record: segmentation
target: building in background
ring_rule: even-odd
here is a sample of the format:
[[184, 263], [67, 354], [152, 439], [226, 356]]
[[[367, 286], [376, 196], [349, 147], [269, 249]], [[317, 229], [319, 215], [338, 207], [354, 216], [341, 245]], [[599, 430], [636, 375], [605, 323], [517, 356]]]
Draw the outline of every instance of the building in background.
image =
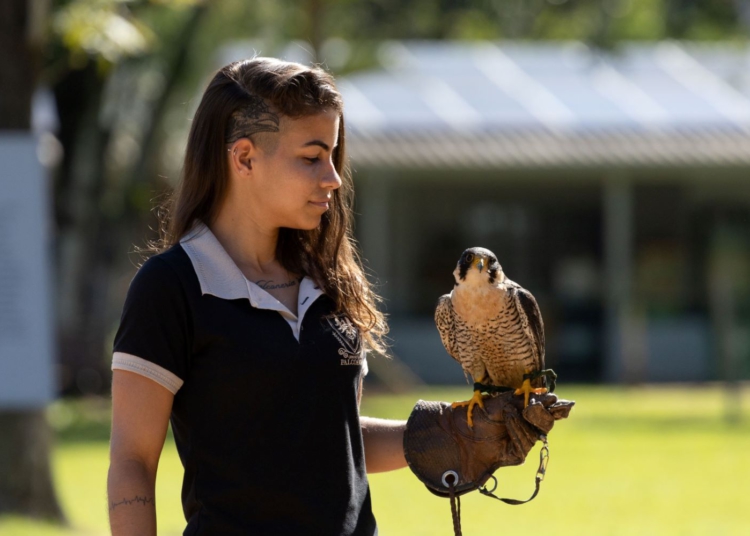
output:
[[463, 248], [482, 245], [495, 251], [508, 276], [532, 291], [539, 301], [547, 327], [547, 362], [567, 381], [693, 381], [746, 375], [750, 346], [750, 182], [750, 49], [733, 45], [672, 43], [624, 44], [612, 52], [593, 51], [582, 43], [390, 42], [381, 47], [381, 68], [349, 75], [338, 82], [345, 99], [348, 139], [357, 191], [357, 235], [370, 268], [381, 283], [391, 321], [394, 354], [426, 382], [463, 382], [463, 374], [442, 348], [432, 317], [437, 298], [452, 289], [452, 271]]

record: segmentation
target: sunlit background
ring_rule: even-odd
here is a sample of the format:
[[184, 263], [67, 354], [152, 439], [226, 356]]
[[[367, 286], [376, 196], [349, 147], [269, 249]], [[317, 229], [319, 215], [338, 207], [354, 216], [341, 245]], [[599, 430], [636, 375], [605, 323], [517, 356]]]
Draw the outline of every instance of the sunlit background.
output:
[[[537, 296], [546, 324], [548, 365], [559, 373], [559, 395], [578, 401], [575, 410], [550, 435], [552, 461], [541, 495], [531, 504], [513, 508], [475, 494], [464, 501], [464, 534], [549, 530], [559, 534], [750, 534], [746, 482], [750, 472], [750, 383], [750, 1], [744, 0], [141, 0], [1, 0], [0, 15], [0, 534], [107, 534], [106, 481], [111, 347], [124, 298], [147, 241], [156, 237], [156, 205], [177, 182], [190, 121], [204, 87], [217, 67], [259, 54], [322, 65], [334, 74], [343, 97], [356, 194], [356, 236], [390, 319], [392, 359], [370, 357], [362, 413], [378, 417], [406, 419], [416, 399], [465, 400], [471, 392], [459, 367], [442, 348], [432, 317], [437, 298], [452, 288], [452, 271], [463, 248], [480, 245], [495, 251], [507, 275]], [[373, 504], [382, 535], [450, 535], [452, 530], [448, 501], [431, 496], [408, 470], [371, 477]], [[181, 468], [170, 436], [164, 449], [157, 486], [159, 534], [181, 534], [184, 526], [180, 505]], [[521, 498], [534, 487], [532, 465], [498, 471], [501, 492]]]

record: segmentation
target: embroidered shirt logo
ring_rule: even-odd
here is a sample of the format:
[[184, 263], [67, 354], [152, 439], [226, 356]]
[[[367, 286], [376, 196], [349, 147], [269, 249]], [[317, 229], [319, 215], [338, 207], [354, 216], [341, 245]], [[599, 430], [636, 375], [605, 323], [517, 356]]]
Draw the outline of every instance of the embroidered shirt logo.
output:
[[336, 329], [351, 341], [355, 341], [357, 334], [357, 329], [353, 325], [349, 319], [345, 317], [340, 318], [335, 316], [334, 322]]
[[362, 365], [363, 361], [362, 342], [358, 329], [354, 326], [349, 318], [341, 316], [326, 319], [331, 327], [333, 334], [339, 343], [340, 347], [337, 352], [341, 357], [340, 365]]

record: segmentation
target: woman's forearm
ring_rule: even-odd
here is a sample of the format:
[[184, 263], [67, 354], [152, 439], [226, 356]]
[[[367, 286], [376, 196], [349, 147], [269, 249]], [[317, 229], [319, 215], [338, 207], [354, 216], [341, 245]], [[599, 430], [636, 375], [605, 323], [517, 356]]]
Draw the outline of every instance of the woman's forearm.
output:
[[135, 460], [111, 462], [108, 474], [108, 506], [111, 531], [113, 536], [128, 536], [133, 535], [156, 536], [155, 484], [155, 471], [149, 471], [143, 463]]
[[363, 437], [367, 472], [372, 473], [388, 471], [402, 468], [407, 465], [404, 455], [403, 446], [403, 434], [405, 429], [406, 421], [390, 420], [367, 417], [360, 417], [361, 428]]

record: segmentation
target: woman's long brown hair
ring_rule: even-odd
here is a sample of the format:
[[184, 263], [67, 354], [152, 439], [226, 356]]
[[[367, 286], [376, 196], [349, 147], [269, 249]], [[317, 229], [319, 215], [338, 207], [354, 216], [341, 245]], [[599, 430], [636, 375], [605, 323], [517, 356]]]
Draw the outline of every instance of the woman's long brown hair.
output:
[[369, 347], [378, 352], [385, 353], [384, 335], [388, 332], [384, 316], [377, 308], [380, 298], [372, 289], [364, 273], [351, 232], [353, 189], [346, 153], [343, 102], [331, 76], [324, 70], [269, 58], [256, 58], [230, 64], [218, 71], [207, 87], [192, 123], [186, 150], [181, 181], [159, 211], [160, 225], [160, 240], [152, 249], [158, 252], [177, 244], [198, 219], [209, 226], [216, 217], [228, 187], [228, 170], [226, 152], [230, 127], [238, 110], [262, 106], [288, 118], [298, 118], [332, 110], [340, 114], [338, 144], [332, 155], [334, 165], [342, 181], [342, 186], [333, 192], [329, 210], [324, 213], [320, 226], [312, 231], [280, 228], [276, 254], [281, 264], [290, 272], [308, 275], [315, 280], [336, 304], [336, 312], [346, 314], [362, 332]]

